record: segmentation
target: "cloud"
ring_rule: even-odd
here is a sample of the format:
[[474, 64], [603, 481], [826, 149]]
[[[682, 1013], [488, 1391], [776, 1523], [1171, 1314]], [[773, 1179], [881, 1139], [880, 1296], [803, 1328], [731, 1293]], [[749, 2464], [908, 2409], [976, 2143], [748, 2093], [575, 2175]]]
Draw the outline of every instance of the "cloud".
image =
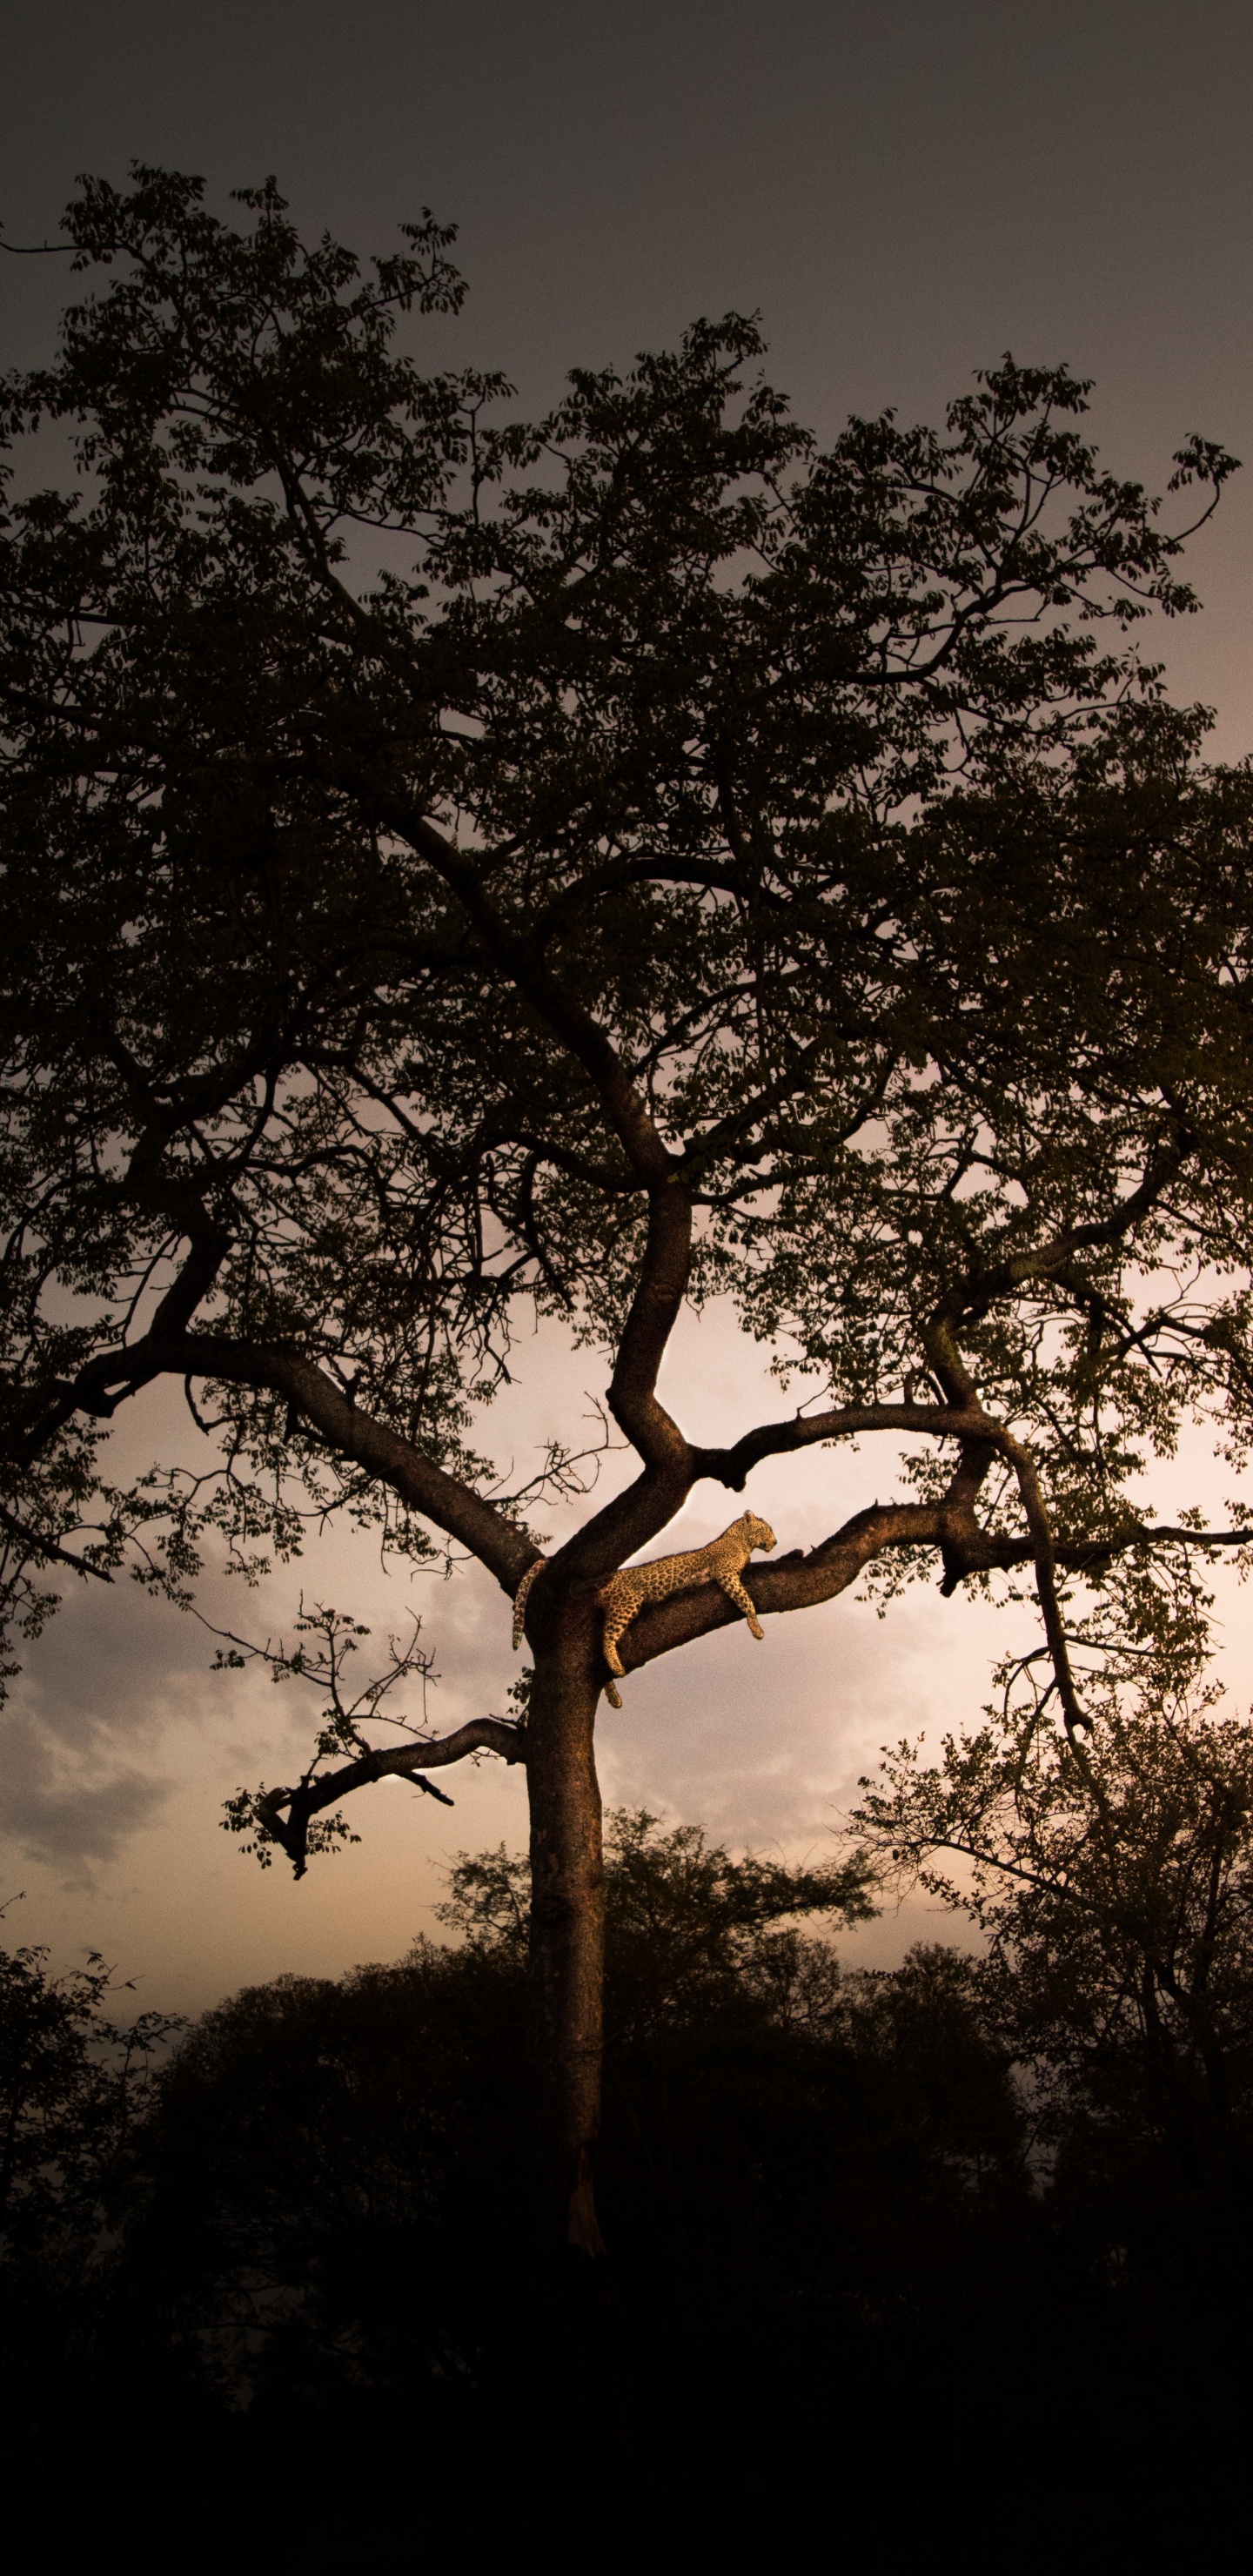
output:
[[6, 1743], [4, 1774], [0, 1786], [0, 1832], [34, 1862], [112, 1862], [131, 1835], [152, 1819], [171, 1794], [173, 1783], [129, 1768], [102, 1769], [94, 1765], [76, 1766], [69, 1779], [46, 1737], [33, 1729]]
[[944, 1617], [948, 1607], [922, 1596], [900, 1602], [882, 1624], [865, 1604], [846, 1597], [800, 1616], [768, 1620], [760, 1646], [737, 1624], [672, 1658], [626, 1677], [622, 1716], [602, 1715], [597, 1750], [608, 1802], [656, 1805], [739, 1843], [794, 1845], [831, 1831], [853, 1800], [859, 1775], [874, 1771], [883, 1741], [922, 1734], [939, 1717], [976, 1711], [985, 1693], [989, 1640], [987, 1620]]
[[158, 1740], [171, 1719], [196, 1713], [205, 1684], [208, 1657], [179, 1614], [118, 1582], [110, 1591], [73, 1588], [46, 1632], [33, 1646], [0, 1723], [0, 1832], [33, 1861], [107, 1862], [166, 1802], [174, 1784], [154, 1770]]

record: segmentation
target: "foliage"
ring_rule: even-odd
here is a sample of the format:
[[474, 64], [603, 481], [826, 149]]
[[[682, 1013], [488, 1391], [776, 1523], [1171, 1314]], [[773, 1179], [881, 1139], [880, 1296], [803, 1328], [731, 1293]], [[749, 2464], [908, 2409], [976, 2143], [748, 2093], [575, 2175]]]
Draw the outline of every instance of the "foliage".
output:
[[[959, 1411], [973, 1392], [1034, 1443], [1063, 1542], [1125, 1545], [1128, 1480], [1189, 1408], [1213, 1403], [1238, 1446], [1245, 1420], [1247, 777], [1194, 770], [1201, 721], [1168, 710], [1133, 648], [1137, 619], [1194, 605], [1156, 502], [1106, 471], [1082, 436], [1083, 384], [1006, 360], [952, 406], [944, 434], [859, 419], [823, 454], [760, 377], [756, 330], [733, 316], [621, 375], [580, 373], [547, 421], [495, 426], [498, 378], [421, 374], [393, 336], [405, 314], [456, 310], [449, 233], [427, 218], [368, 276], [346, 250], [301, 242], [273, 185], [243, 195], [243, 232], [206, 211], [199, 182], [142, 169], [128, 195], [93, 180], [66, 218], [79, 269], [101, 282], [67, 315], [58, 362], [10, 386], [12, 436], [64, 422], [77, 438], [80, 490], [24, 492], [5, 520], [3, 690], [8, 817], [7, 1506], [15, 1605], [39, 1617], [37, 1567], [57, 1554], [186, 1586], [208, 1522], [246, 1569], [340, 1504], [419, 1556], [451, 1535], [515, 1585], [527, 1557], [516, 1519], [576, 1471], [564, 1450], [498, 1510], [471, 1414], [502, 1380], [518, 1302], [613, 1342], [624, 1328], [662, 1183], [691, 1207], [680, 1293], [725, 1287], [848, 1408], [907, 1401], [877, 1427], [946, 1436], [928, 1391]], [[108, 1480], [100, 1434], [119, 1404], [163, 1371], [210, 1384], [226, 1464], [167, 1462], [125, 1493]], [[1023, 1557], [1019, 1473], [1005, 1447], [966, 1476], [943, 1539], [953, 1581]], [[624, 1379], [617, 1403], [653, 1479], [625, 1552], [676, 1508]], [[1193, 440], [1171, 486], [1216, 492], [1231, 460]], [[727, 1465], [690, 1454], [684, 1472], [742, 1482], [762, 1440]], [[936, 1543], [919, 1521], [879, 1533], [874, 1553]], [[808, 1598], [776, 1567], [777, 1607]]]
[[1253, 1723], [1222, 1714], [1217, 1691], [1162, 1699], [1161, 1676], [1148, 1672], [1133, 1693], [1116, 1675], [1088, 1696], [1091, 1726], [1077, 1744], [1049, 1722], [1033, 1691], [1012, 1688], [979, 1730], [945, 1738], [939, 1763], [927, 1764], [906, 1744], [886, 1760], [882, 1784], [865, 1783], [856, 1825], [899, 1875], [974, 1916], [988, 1941], [978, 1978], [981, 2011], [1031, 2081], [1039, 2132], [1067, 2173], [1081, 2163], [1118, 2174], [1106, 2219], [1120, 2237], [1137, 2227], [1147, 2238], [1159, 2203], [1181, 2194], [1226, 2209], [1244, 2205], [1253, 2143]]
[[501, 2168], [509, 2099], [525, 2082], [517, 1966], [471, 1960], [421, 1944], [396, 1968], [362, 1968], [339, 1983], [291, 1976], [244, 1992], [204, 2017], [176, 2055], [145, 2145], [149, 2192], [140, 2206], [133, 2259], [147, 2296], [167, 2301], [170, 2330], [179, 2344], [207, 2342], [213, 2370], [236, 2399], [289, 2371], [314, 2383], [359, 2375], [376, 2384], [466, 2366], [481, 2346], [492, 2275], [515, 2279], [524, 2227], [520, 2177]]
[[0, 1953], [0, 2261], [11, 2270], [64, 2244], [80, 2263], [117, 2198], [136, 2123], [151, 2102], [154, 2059], [180, 2026], [178, 2019], [148, 2011], [121, 2027], [106, 2016], [105, 2002], [114, 1991], [110, 1972], [96, 1952], [83, 1968], [51, 1976], [46, 1948], [28, 1946]]
[[[1178, 2511], [1199, 2529], [1237, 2476], [1249, 2359], [1240, 2310], [1248, 2247], [1221, 2192], [1216, 2225], [1197, 2224], [1195, 2187], [1176, 2160], [1145, 2179], [1142, 2146], [1156, 2079], [1129, 2023], [1111, 2027], [1096, 2087], [1087, 1983], [1056, 1978], [1041, 2016], [1027, 1947], [981, 1957], [925, 1946], [890, 1973], [852, 1970], [787, 1911], [782, 1874], [636, 1814], [615, 1817], [609, 1847], [609, 2072], [602, 2182], [636, 2384], [641, 2509], [679, 2536], [813, 2529], [811, 2484], [780, 2481], [790, 2441], [837, 2473], [850, 2529], [961, 2535], [972, 2489], [1003, 2513], [1022, 2503], [1133, 2533]], [[168, 2435], [180, 2492], [194, 2465], [209, 2531], [233, 2527], [247, 2494], [250, 2532], [279, 2565], [368, 2540], [396, 2551], [464, 2529], [468, 2480], [485, 2485], [479, 2527], [518, 2539], [551, 2526], [558, 2505], [533, 2475], [530, 2254], [523, 1861], [493, 1852], [459, 1863], [448, 1899], [460, 1943], [332, 1980], [283, 1978], [224, 2003], [184, 2038], [160, 2077], [126, 2171], [93, 2379], [82, 2365], [42, 2396], [47, 2424], [20, 2392], [33, 2457], [52, 2456], [70, 2399], [80, 2408], [82, 2457], [103, 2425], [102, 2465], [137, 2412]], [[1103, 2438], [1059, 2443], [1053, 2413], [1080, 2353]], [[1014, 2062], [1047, 2069], [1054, 2161], [1032, 2155], [1040, 2102], [1014, 2084]], [[1128, 1870], [1143, 1894], [1152, 1864], [1127, 1810]], [[1173, 1886], [1174, 1843], [1153, 1845], [1162, 1891]], [[814, 1903], [815, 1873], [795, 1873], [792, 1902]], [[603, 2444], [590, 2477], [604, 2504]], [[582, 2495], [577, 2461], [559, 2493]], [[1086, 2151], [1096, 2106], [1102, 2153]]]
[[[759, 2008], [783, 2025], [799, 2027], [821, 2015], [834, 1962], [827, 1944], [781, 1928], [801, 1917], [832, 1915], [851, 1922], [873, 1915], [868, 1872], [859, 1854], [836, 1868], [796, 1868], [749, 1853], [736, 1860], [694, 1826], [661, 1831], [658, 1819], [641, 1810], [618, 1812], [609, 1819], [605, 1852], [607, 2004], [610, 2047], [633, 2044], [659, 2032]], [[529, 1866], [502, 1846], [495, 1854], [462, 1855], [452, 1873], [449, 1896], [436, 1912], [448, 1929], [493, 1955], [525, 1956], [529, 1933]]]
[[[290, 1977], [243, 1993], [204, 2017], [174, 2055], [143, 2144], [147, 2186], [137, 2204], [130, 2260], [149, 2285], [177, 2284], [167, 2314], [179, 2339], [207, 2338], [227, 2387], [256, 2398], [277, 2382], [380, 2387], [450, 2372], [491, 2379], [501, 2339], [522, 2331], [528, 2297], [529, 2083], [525, 2030], [527, 1862], [503, 1849], [459, 1860], [441, 1914], [456, 1947], [419, 1942], [404, 1961], [330, 1981]], [[626, 2277], [650, 2275], [660, 2237], [687, 2230], [687, 2270], [723, 2265], [725, 2234], [754, 2201], [756, 2161], [776, 2155], [791, 2123], [799, 2172], [762, 2261], [788, 2268], [791, 2227], [812, 2227], [806, 2189], [836, 2202], [849, 2158], [859, 2167], [869, 2141], [839, 2133], [852, 2101], [894, 2168], [869, 2260], [882, 2261], [893, 2194], [917, 2197], [933, 2226], [941, 2204], [958, 2216], [984, 2169], [1020, 2189], [1018, 2118], [1000, 2045], [983, 2037], [968, 1971], [957, 1957], [920, 1953], [895, 1980], [843, 1974], [829, 1944], [801, 1926], [815, 1914], [854, 1919], [869, 1912], [863, 1869], [800, 1870], [710, 1845], [697, 1827], [663, 1830], [644, 1812], [613, 1817], [607, 1844], [609, 2107], [605, 2184]], [[841, 2218], [819, 2275], [826, 2295], [864, 2280], [864, 2183], [857, 2226]]]

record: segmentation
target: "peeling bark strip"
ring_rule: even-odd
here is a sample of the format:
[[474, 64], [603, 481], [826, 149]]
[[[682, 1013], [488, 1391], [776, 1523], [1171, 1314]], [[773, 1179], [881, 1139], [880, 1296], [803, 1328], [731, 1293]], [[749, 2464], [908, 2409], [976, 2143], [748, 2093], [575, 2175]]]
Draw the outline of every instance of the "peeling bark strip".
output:
[[[124, 195], [92, 179], [65, 221], [90, 286], [50, 367], [10, 386], [13, 440], [52, 420], [86, 433], [87, 489], [16, 506], [0, 565], [6, 1154], [0, 1161], [0, 1589], [10, 1626], [39, 1625], [50, 1573], [192, 1585], [205, 1539], [245, 1564], [347, 1510], [403, 1552], [427, 1532], [496, 1577], [533, 1660], [524, 1725], [484, 1716], [438, 1740], [369, 1747], [341, 1710], [294, 1787], [241, 1795], [248, 1819], [302, 1870], [319, 1815], [389, 1773], [442, 1797], [431, 1774], [484, 1752], [526, 1767], [531, 1816], [533, 2013], [556, 2243], [600, 2255], [592, 2176], [599, 2100], [603, 1887], [593, 1722], [608, 1675], [597, 1594], [670, 1527], [701, 1481], [741, 1494], [757, 1466], [851, 1439], [911, 1445], [922, 1482], [745, 1576], [735, 1601], [708, 1583], [642, 1604], [620, 1639], [629, 1672], [739, 1616], [798, 1612], [911, 1555], [953, 1596], [988, 1573], [1033, 1568], [1054, 1695], [1081, 1758], [1066, 1581], [1085, 1575], [1179, 1675], [1201, 1632], [1189, 1564], [1252, 1533], [1141, 1524], [1125, 1480], [1200, 1413], [1237, 1449], [1253, 1435], [1252, 774], [1200, 768], [1201, 721], [1167, 707], [1131, 650], [1141, 614], [1190, 606], [1177, 557], [1233, 466], [1198, 438], [1174, 462], [1175, 519], [1083, 442], [1086, 389], [1063, 370], [997, 366], [955, 402], [943, 433], [854, 420], [824, 455], [763, 381], [757, 331], [732, 315], [622, 374], [578, 375], [550, 420], [496, 435], [489, 378], [421, 373], [391, 345], [399, 317], [458, 308], [450, 234], [428, 217], [367, 274], [338, 244], [302, 242], [273, 183], [242, 200], [242, 232], [207, 212], [199, 182], [155, 171]], [[609, 1354], [608, 1416], [634, 1453], [632, 1478], [545, 1558], [528, 1528], [583, 1472], [562, 1449], [512, 1495], [468, 1446], [471, 1415], [539, 1314]], [[721, 1291], [829, 1392], [824, 1406], [698, 1446], [665, 1361], [685, 1299]], [[102, 1445], [121, 1407], [164, 1376], [183, 1386], [197, 1440], [154, 1479], [115, 1489]]]

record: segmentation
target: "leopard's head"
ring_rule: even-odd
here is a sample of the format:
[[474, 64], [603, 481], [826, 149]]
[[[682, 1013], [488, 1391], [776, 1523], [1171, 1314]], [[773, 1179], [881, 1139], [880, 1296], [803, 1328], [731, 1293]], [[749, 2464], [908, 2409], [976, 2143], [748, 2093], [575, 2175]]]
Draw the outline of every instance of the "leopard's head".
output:
[[775, 1533], [765, 1522], [750, 1512], [746, 1512], [742, 1519], [742, 1525], [751, 1547], [755, 1549], [772, 1550], [777, 1544]]

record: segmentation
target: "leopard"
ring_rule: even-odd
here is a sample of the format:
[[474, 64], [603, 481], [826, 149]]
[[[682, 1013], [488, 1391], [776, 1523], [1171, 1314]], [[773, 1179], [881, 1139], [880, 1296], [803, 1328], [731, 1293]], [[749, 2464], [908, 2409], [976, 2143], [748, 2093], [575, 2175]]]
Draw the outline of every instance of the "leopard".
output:
[[[603, 1636], [605, 1661], [611, 1676], [625, 1677], [616, 1642], [643, 1606], [710, 1581], [715, 1582], [734, 1606], [745, 1614], [752, 1636], [760, 1641], [764, 1634], [740, 1574], [754, 1550], [771, 1551], [777, 1543], [774, 1531], [762, 1520], [748, 1511], [707, 1546], [620, 1570], [594, 1595], [605, 1614]], [[522, 1639], [527, 1596], [546, 1559], [537, 1557], [523, 1574], [514, 1601], [513, 1641], [515, 1652]], [[622, 1700], [611, 1678], [606, 1693], [611, 1706], [621, 1710]]]
[[[778, 1542], [769, 1524], [747, 1512], [707, 1546], [620, 1570], [598, 1592], [595, 1599], [605, 1612], [603, 1637], [605, 1661], [612, 1676], [624, 1677], [617, 1641], [641, 1608], [681, 1591], [712, 1581], [746, 1618], [753, 1637], [760, 1641], [764, 1635], [752, 1600], [739, 1577], [754, 1549], [772, 1550]], [[621, 1707], [621, 1698], [611, 1680], [607, 1690], [611, 1706]]]

